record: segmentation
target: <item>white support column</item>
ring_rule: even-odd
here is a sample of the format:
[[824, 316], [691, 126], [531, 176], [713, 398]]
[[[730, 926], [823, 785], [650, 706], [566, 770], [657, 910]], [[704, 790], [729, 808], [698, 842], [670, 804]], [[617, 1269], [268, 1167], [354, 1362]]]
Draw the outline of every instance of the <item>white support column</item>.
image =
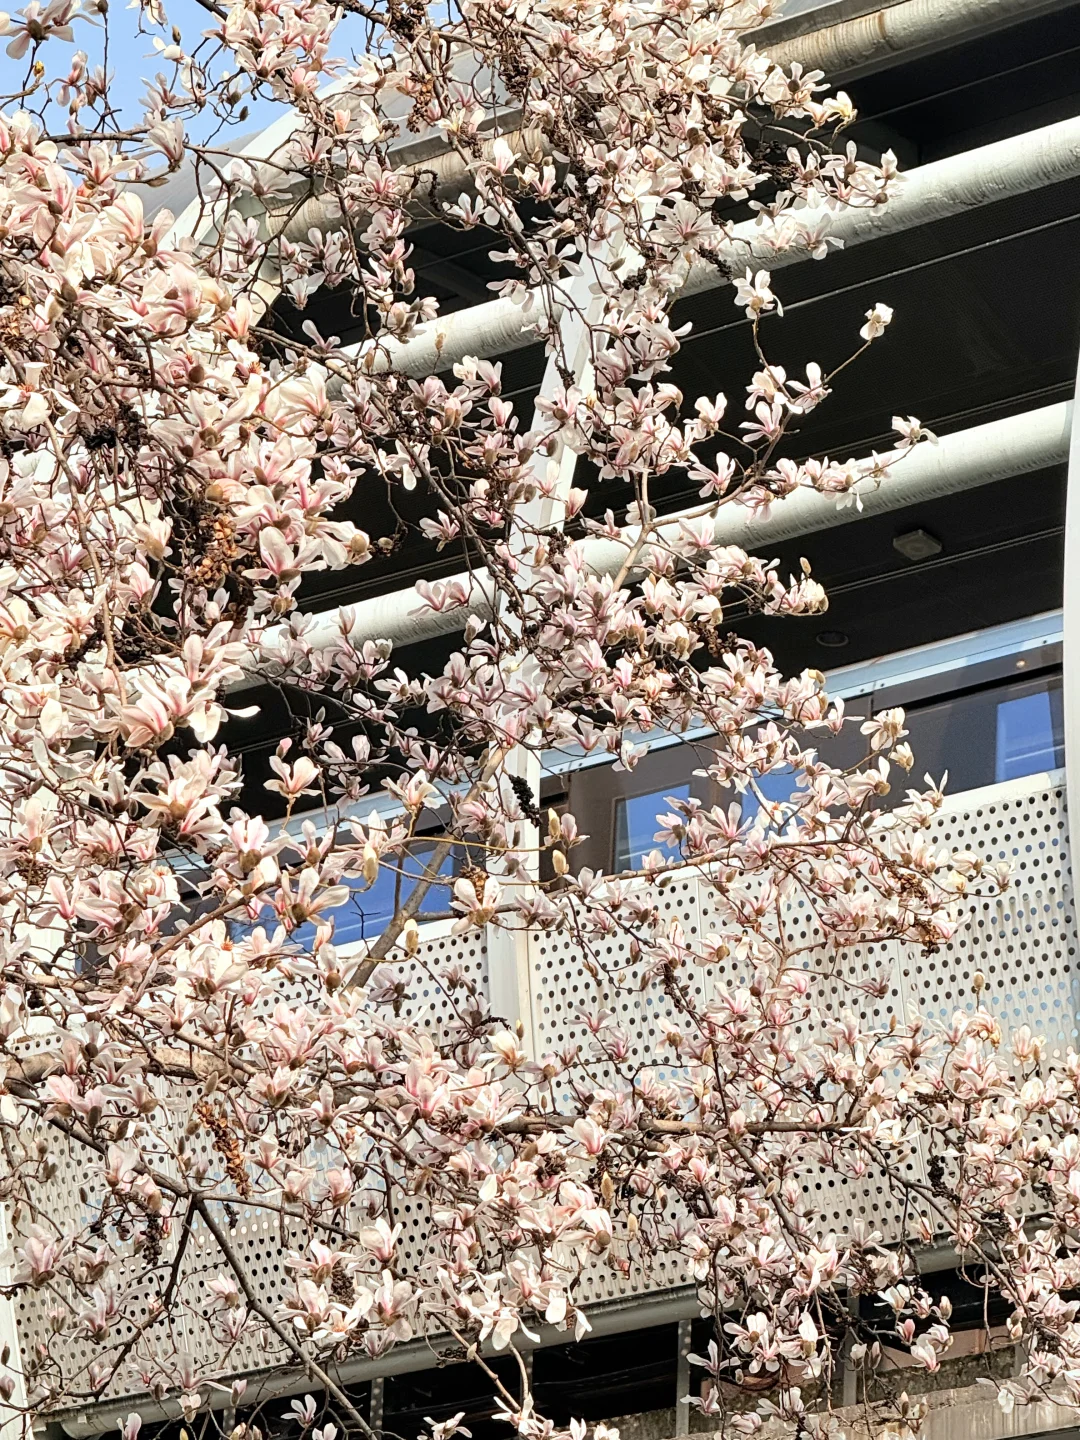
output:
[[[16, 1301], [12, 1298], [0, 1297], [0, 1350], [8, 1354], [7, 1362], [0, 1370], [0, 1375], [14, 1382], [14, 1389], [9, 1402], [0, 1401], [0, 1440], [33, 1440], [32, 1420], [22, 1412], [27, 1403], [27, 1393], [18, 1334]], [[6, 1286], [12, 1284], [15, 1270], [10, 1216], [6, 1205], [0, 1205], [0, 1256], [4, 1257], [0, 1265], [0, 1281]]]
[[1067, 475], [1063, 589], [1063, 612], [1062, 629], [1064, 736], [1069, 833], [1072, 857], [1080, 856], [1080, 402], [1080, 363], [1079, 361], [1076, 388], [1072, 409], [1070, 442]]
[[[531, 983], [530, 936], [523, 924], [488, 925], [486, 939], [491, 1011], [521, 1025], [523, 1046], [534, 1056], [539, 1048]], [[550, 398], [564, 383], [559, 361], [584, 391], [592, 382], [593, 327], [603, 308], [604, 297], [590, 263], [583, 260], [582, 273], [567, 284], [569, 303], [560, 317], [560, 348], [548, 358], [538, 398]], [[546, 479], [545, 492], [515, 511], [524, 531], [515, 544], [525, 569], [535, 542], [529, 539], [530, 533], [562, 527], [576, 465], [576, 453], [560, 441], [554, 454], [535, 456], [533, 472]], [[524, 781], [539, 807], [541, 774], [539, 751], [517, 745], [505, 759], [501, 772]], [[533, 821], [524, 820], [522, 840], [528, 855], [525, 882], [504, 881], [504, 895], [514, 886], [535, 885], [539, 877], [539, 828]], [[531, 428], [542, 431], [551, 422], [537, 407]], [[526, 659], [521, 670], [526, 677], [531, 667]]]

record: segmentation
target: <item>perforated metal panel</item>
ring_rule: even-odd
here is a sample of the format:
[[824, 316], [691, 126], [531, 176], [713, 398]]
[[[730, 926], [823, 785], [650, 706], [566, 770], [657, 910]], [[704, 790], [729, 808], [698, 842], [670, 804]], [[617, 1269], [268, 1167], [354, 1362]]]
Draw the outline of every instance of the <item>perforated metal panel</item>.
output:
[[[541, 998], [538, 1030], [541, 1046], [559, 1047], [569, 1035], [580, 1040], [582, 1027], [574, 1025], [575, 1010], [591, 999], [615, 1011], [620, 1025], [628, 1032], [632, 1061], [663, 1066], [665, 1022], [678, 1026], [681, 1016], [656, 983], [639, 992], [637, 983], [640, 967], [631, 962], [629, 938], [620, 935], [596, 946], [596, 960], [607, 970], [615, 971], [621, 983], [607, 988], [606, 978], [594, 979], [586, 968], [580, 946], [571, 938], [558, 935], [533, 938], [533, 992]], [[904, 986], [897, 945], [870, 945], [847, 952], [836, 980], [815, 983], [815, 999], [824, 1012], [838, 1015], [855, 1009], [869, 1025], [887, 1027], [894, 1012], [899, 1022], [905, 1019]], [[883, 1171], [852, 1181], [824, 1167], [803, 1165], [803, 1189], [821, 1215], [821, 1228], [849, 1234], [855, 1220], [864, 1220], [894, 1239], [899, 1235], [902, 1205], [888, 1192]], [[659, 909], [665, 925], [678, 921], [689, 943], [707, 937], [714, 924], [708, 881], [694, 876], [682, 876], [659, 888]], [[652, 1263], [650, 1270], [623, 1278], [609, 1266], [594, 1268], [581, 1292], [582, 1304], [685, 1284], [692, 1278], [675, 1258], [665, 1257]], [[748, 982], [750, 974], [730, 963], [697, 968], [680, 974], [680, 982], [701, 1002], [717, 982]], [[802, 948], [821, 938], [806, 901], [800, 898], [787, 907], [785, 921], [792, 944]], [[888, 990], [878, 1001], [842, 982], [846, 979], [860, 982], [887, 977]], [[927, 1178], [917, 1141], [902, 1166], [914, 1182]], [[915, 1217], [910, 1217], [910, 1233], [914, 1235]]]
[[[80, 1312], [89, 1308], [85, 1293], [81, 1298], [70, 1284], [54, 1279], [46, 1288], [21, 1290], [14, 1299], [16, 1325], [23, 1365], [31, 1396], [47, 1388], [57, 1373], [81, 1376], [80, 1389], [88, 1385], [89, 1368], [141, 1333], [131, 1351], [131, 1362], [122, 1366], [107, 1388], [107, 1394], [123, 1394], [146, 1388], [136, 1382], [136, 1357], [152, 1356], [157, 1349], [187, 1348], [188, 1325], [184, 1315], [150, 1320], [155, 1287], [144, 1266], [133, 1264], [115, 1297], [116, 1316], [109, 1328], [107, 1348], [99, 1345], [86, 1333], [71, 1334], [69, 1306]], [[42, 1126], [23, 1130], [18, 1140], [31, 1155], [38, 1140], [51, 1168], [31, 1190], [35, 1206], [61, 1230], [93, 1236], [92, 1225], [100, 1210], [101, 1183], [90, 1184], [89, 1177], [97, 1173], [96, 1158], [84, 1147]], [[15, 1211], [10, 1230], [17, 1241], [40, 1216], [33, 1208]], [[175, 1230], [161, 1241], [160, 1262], [162, 1276], [175, 1257], [180, 1234]], [[39, 1052], [53, 1047], [49, 1035], [36, 1036], [33, 1048]], [[69, 1327], [60, 1335], [56, 1331], [65, 1324]], [[165, 1330], [172, 1330], [171, 1344]]]
[[[285, 1361], [284, 1347], [260, 1325], [234, 1341], [225, 1334], [219, 1310], [208, 1303], [208, 1283], [227, 1267], [215, 1239], [198, 1216], [187, 1237], [167, 1336], [164, 1320], [148, 1327], [105, 1391], [111, 1399], [145, 1392], [142, 1374], [154, 1376], [155, 1352], [165, 1355], [178, 1351], [187, 1358], [192, 1376], [201, 1378], [241, 1375]], [[486, 952], [483, 935], [453, 936], [448, 923], [440, 922], [425, 928], [417, 956], [393, 969], [404, 988], [402, 1012], [435, 1034], [449, 1035], [460, 1015], [466, 992], [444, 986], [438, 977], [452, 967], [486, 991]], [[290, 1250], [304, 1251], [314, 1236], [300, 1223], [238, 1198], [229, 1208], [229, 1242], [241, 1260], [263, 1306], [275, 1313], [291, 1283], [285, 1260]], [[83, 1372], [103, 1351], [88, 1338], [57, 1337], [49, 1312], [62, 1309], [63, 1294], [44, 1289], [21, 1291], [16, 1302], [16, 1325], [24, 1365], [47, 1381], [50, 1355], [62, 1353], [64, 1373]], [[65, 1229], [76, 1231], [93, 1223], [101, 1197], [99, 1181], [83, 1199], [79, 1189], [96, 1168], [85, 1149], [50, 1132], [46, 1143], [56, 1172], [40, 1190], [43, 1209]], [[152, 1280], [135, 1283], [118, 1297], [121, 1317], [110, 1332], [110, 1345], [124, 1342], [145, 1322], [153, 1293], [164, 1285], [179, 1242], [178, 1228], [163, 1242], [158, 1286]], [[406, 1201], [399, 1219], [404, 1223], [403, 1251], [406, 1268], [417, 1266], [423, 1256], [428, 1230], [421, 1208]], [[173, 1121], [158, 1128], [163, 1140], [162, 1169], [169, 1171], [175, 1162], [168, 1158], [191, 1114], [190, 1098], [171, 1091]], [[210, 1176], [222, 1179], [222, 1163], [205, 1128], [186, 1139], [186, 1151], [193, 1161], [206, 1160]], [[326, 1167], [325, 1149], [314, 1141], [301, 1159], [317, 1171]], [[56, 1036], [45, 1031], [30, 1038], [27, 1048], [35, 1052], [57, 1048]], [[15, 1234], [25, 1234], [34, 1216], [24, 1211], [16, 1217]], [[22, 1142], [31, 1147], [35, 1137], [26, 1133]], [[282, 999], [296, 998], [283, 990]]]
[[[969, 901], [970, 922], [930, 958], [894, 946], [862, 947], [844, 959], [849, 976], [883, 975], [888, 981], [883, 998], [863, 1001], [867, 1020], [884, 1027], [894, 1012], [901, 1021], [918, 1012], [939, 1023], [973, 1002], [972, 980], [977, 969], [987, 976], [987, 999], [1007, 1029], [1025, 1023], [1047, 1040], [1047, 1054], [1055, 1058], [1079, 1040], [1080, 972], [1062, 776], [1042, 776], [955, 798], [931, 824], [931, 839], [942, 848], [975, 851], [990, 860], [1008, 859], [1014, 866], [1014, 886], [1002, 899]], [[279, 1357], [275, 1346], [248, 1339], [227, 1351], [204, 1319], [205, 1284], [222, 1264], [212, 1237], [198, 1224], [189, 1238], [181, 1282], [185, 1306], [175, 1337], [199, 1374], [234, 1374], [264, 1367]], [[535, 998], [534, 1031], [543, 1050], [581, 1037], [573, 1015], [597, 993], [580, 947], [571, 936], [534, 935], [530, 940], [531, 989]], [[405, 1010], [434, 1033], [444, 1034], [454, 1025], [462, 991], [448, 992], [437, 977], [452, 965], [487, 987], [487, 957], [482, 935], [454, 936], [442, 922], [425, 930], [419, 955], [397, 973], [405, 984]], [[666, 1065], [662, 1020], [675, 1018], [658, 986], [637, 992], [628, 943], [619, 937], [605, 943], [600, 956], [624, 981], [605, 998], [626, 1032], [634, 1061]], [[859, 1217], [895, 1239], [900, 1229], [900, 1205], [877, 1174], [847, 1182], [822, 1170], [808, 1169], [803, 1180], [827, 1224], [844, 1234]], [[276, 1309], [286, 1284], [285, 1255], [290, 1248], [303, 1248], [309, 1237], [281, 1226], [276, 1217], [237, 1201], [231, 1235], [266, 1306]], [[687, 1278], [676, 1262], [660, 1262], [652, 1272], [624, 1276], [601, 1259], [592, 1267], [578, 1297], [586, 1305], [684, 1284]], [[694, 877], [681, 877], [659, 889], [658, 904], [665, 923], [677, 920], [691, 939], [708, 934], [712, 924], [708, 886]], [[49, 1208], [71, 1222], [87, 1219], [87, 1207], [78, 1195], [86, 1164], [75, 1146], [67, 1151], [51, 1142], [58, 1169], [49, 1189]], [[17, 1300], [20, 1343], [27, 1360], [51, 1344], [48, 1291], [29, 1291]], [[422, 1264], [430, 1231], [422, 1202], [403, 1200], [398, 1217], [406, 1227], [401, 1255], [407, 1269]], [[131, 1365], [113, 1384], [113, 1394], [138, 1390], [138, 1369]], [[794, 906], [788, 921], [808, 941], [812, 936], [810, 915]], [[145, 1297], [132, 1292], [123, 1298], [129, 1321], [145, 1313]], [[851, 1007], [851, 991], [837, 984], [824, 1006]], [[914, 1178], [923, 1178], [923, 1157], [914, 1150], [907, 1163]], [[699, 992], [714, 979], [705, 971], [688, 979]], [[219, 1166], [207, 1136], [191, 1141]], [[74, 1342], [83, 1362], [92, 1357], [89, 1342]], [[319, 1164], [314, 1146], [308, 1163]], [[153, 1347], [153, 1329], [143, 1345]]]
[[909, 955], [904, 964], [904, 986], [909, 1001], [931, 1020], [947, 1020], [956, 1009], [971, 1006], [974, 972], [982, 970], [988, 984], [984, 999], [1008, 1031], [1026, 1023], [1047, 1041], [1047, 1054], [1055, 1059], [1080, 1042], [1080, 970], [1077, 959], [1077, 931], [1067, 825], [1064, 775], [1037, 776], [957, 797], [935, 821], [930, 834], [943, 847], [972, 850], [988, 861], [1007, 860], [1013, 868], [1012, 885], [1003, 897], [970, 901], [970, 921], [940, 953], [927, 960]]
[[[967, 901], [967, 914], [954, 939], [929, 958], [898, 944], [858, 947], [846, 954], [836, 982], [816, 982], [817, 1001], [827, 1014], [855, 1009], [867, 1025], [887, 1027], [893, 1014], [901, 1024], [919, 1013], [938, 1024], [974, 1002], [973, 979], [978, 969], [988, 978], [983, 1003], [991, 1005], [1006, 1031], [1026, 1023], [1047, 1041], [1046, 1054], [1055, 1059], [1080, 1041], [1080, 971], [1066, 820], [1064, 775], [1038, 775], [949, 799], [930, 825], [929, 837], [943, 850], [972, 850], [988, 862], [1007, 860], [1013, 868], [1013, 885], [1003, 897]], [[849, 1234], [854, 1220], [864, 1220], [890, 1240], [900, 1239], [906, 1214], [909, 1238], [916, 1234], [917, 1216], [899, 1191], [889, 1189], [883, 1170], [852, 1181], [822, 1168], [806, 1170], [803, 1188], [819, 1210], [823, 1227]], [[598, 986], [585, 967], [580, 947], [570, 936], [534, 936], [532, 990], [538, 998], [537, 1033], [542, 1047], [559, 1047], [578, 1007], [597, 996]], [[629, 987], [598, 992], [630, 1035], [630, 1054], [639, 1061], [659, 1060], [660, 1020], [677, 1018], [656, 986], [637, 994], [627, 939], [618, 937], [599, 945], [597, 957], [606, 967], [623, 970]], [[659, 907], [666, 920], [679, 920], [689, 938], [708, 934], [712, 926], [708, 883], [686, 877], [662, 889]], [[589, 1281], [582, 1302], [683, 1282], [669, 1262], [653, 1274], [622, 1281], [609, 1270]], [[816, 937], [807, 902], [798, 899], [788, 907], [785, 921], [796, 944], [810, 945]], [[920, 1184], [928, 1178], [918, 1140], [901, 1162], [904, 1175]], [[842, 979], [862, 981], [877, 977], [888, 981], [880, 1000], [852, 990]], [[687, 981], [697, 995], [723, 971], [709, 969]]]
[[[402, 1014], [437, 1035], [448, 1036], [459, 1019], [465, 991], [446, 986], [440, 977], [453, 967], [485, 993], [487, 984], [486, 951], [483, 934], [452, 935], [449, 922], [438, 922], [421, 929], [422, 942], [415, 957], [392, 965], [395, 978], [403, 986]], [[273, 1313], [292, 1283], [285, 1262], [289, 1250], [304, 1252], [312, 1239], [325, 1237], [308, 1233], [299, 1222], [284, 1219], [262, 1208], [237, 1202], [230, 1240], [257, 1287], [260, 1301]], [[200, 1220], [193, 1229], [186, 1266], [185, 1297], [190, 1308], [189, 1352], [198, 1365], [208, 1371], [221, 1366], [223, 1345], [208, 1324], [197, 1324], [200, 1313], [210, 1313], [201, 1298], [206, 1282], [223, 1267], [223, 1258], [213, 1237]], [[405, 1271], [417, 1268], [424, 1257], [429, 1230], [424, 1209], [420, 1202], [405, 1200], [394, 1217], [404, 1228], [399, 1251]], [[281, 1343], [263, 1333], [242, 1340], [228, 1348], [228, 1374], [240, 1374], [285, 1359]], [[302, 1158], [315, 1169], [325, 1171], [328, 1162], [324, 1146], [313, 1144]], [[205, 1137], [201, 1142], [204, 1154], [212, 1151]], [[356, 1216], [357, 1228], [367, 1222]]]

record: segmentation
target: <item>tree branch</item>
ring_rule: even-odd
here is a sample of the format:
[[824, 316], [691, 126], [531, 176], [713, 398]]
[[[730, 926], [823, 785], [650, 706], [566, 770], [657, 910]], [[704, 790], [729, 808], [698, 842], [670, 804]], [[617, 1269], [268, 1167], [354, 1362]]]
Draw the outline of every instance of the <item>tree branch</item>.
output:
[[312, 1380], [323, 1386], [327, 1393], [331, 1394], [354, 1425], [369, 1440], [377, 1440], [376, 1433], [358, 1411], [348, 1396], [324, 1369], [306, 1353], [300, 1344], [279, 1321], [258, 1296], [227, 1232], [215, 1219], [205, 1198], [199, 1195], [195, 1201], [198, 1211], [214, 1238], [236, 1278], [252, 1311], [257, 1314], [286, 1347]]

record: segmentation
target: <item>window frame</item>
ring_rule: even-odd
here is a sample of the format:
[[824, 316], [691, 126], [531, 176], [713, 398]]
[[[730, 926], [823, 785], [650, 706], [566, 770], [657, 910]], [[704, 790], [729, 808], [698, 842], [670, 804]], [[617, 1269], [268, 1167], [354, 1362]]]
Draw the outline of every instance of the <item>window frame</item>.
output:
[[[913, 709], [921, 703], [939, 703], [982, 689], [991, 689], [1010, 678], [1031, 678], [1061, 670], [1062, 616], [1060, 609], [939, 641], [827, 672], [826, 681], [830, 697], [844, 699], [848, 715], [865, 716], [898, 705]], [[640, 738], [650, 748], [632, 771], [615, 771], [616, 758], [607, 752], [549, 751], [542, 759], [541, 807], [572, 810], [584, 831], [587, 816], [599, 813], [605, 817], [605, 831], [589, 830], [587, 839], [574, 849], [574, 866], [611, 874], [614, 858], [616, 803], [645, 793], [669, 791], [687, 782], [687, 746], [696, 751], [690, 770], [691, 795], [709, 806], [730, 798], [730, 793], [691, 771], [707, 765], [714, 734], [703, 726], [676, 735], [661, 731]], [[337, 811], [336, 822], [368, 816], [373, 810], [386, 820], [401, 813], [400, 801], [384, 792], [370, 795]], [[455, 918], [420, 919], [421, 935], [428, 940], [450, 933]], [[295, 815], [286, 830], [299, 838], [303, 822], [313, 820], [325, 826], [335, 823], [323, 809]], [[354, 956], [378, 937], [341, 942], [342, 954]], [[455, 877], [467, 844], [455, 841]], [[437, 834], [446, 811], [432, 813], [432, 833]], [[543, 863], [547, 850], [541, 856], [541, 880], [551, 879], [553, 874]], [[950, 801], [967, 792], [949, 792]]]

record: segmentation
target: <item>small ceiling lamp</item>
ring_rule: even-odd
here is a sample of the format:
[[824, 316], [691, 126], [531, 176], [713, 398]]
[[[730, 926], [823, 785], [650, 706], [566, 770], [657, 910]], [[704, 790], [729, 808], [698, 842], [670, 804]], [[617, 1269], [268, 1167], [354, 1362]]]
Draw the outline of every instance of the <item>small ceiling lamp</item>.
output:
[[922, 561], [939, 555], [943, 549], [942, 542], [926, 530], [919, 528], [898, 535], [892, 540], [893, 548], [906, 559], [912, 562]]

